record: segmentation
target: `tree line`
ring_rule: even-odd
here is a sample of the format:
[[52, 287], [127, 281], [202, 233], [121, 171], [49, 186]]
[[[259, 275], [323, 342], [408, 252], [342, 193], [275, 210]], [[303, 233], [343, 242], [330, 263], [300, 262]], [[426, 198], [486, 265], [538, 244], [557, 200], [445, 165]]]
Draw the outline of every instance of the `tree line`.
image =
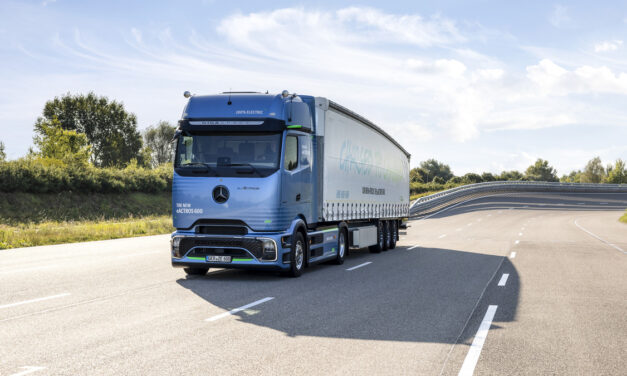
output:
[[625, 163], [622, 159], [616, 160], [614, 164], [604, 167], [599, 157], [595, 157], [587, 163], [583, 170], [578, 170], [558, 178], [556, 170], [551, 166], [547, 160], [538, 159], [523, 172], [515, 170], [504, 171], [499, 174], [495, 174], [488, 172], [480, 173], [468, 173], [462, 176], [455, 176], [451, 170], [450, 166], [434, 159], [430, 159], [420, 162], [419, 166], [410, 170], [410, 183], [419, 184], [457, 185], [496, 181], [533, 181], [556, 182], [597, 183], [611, 183], [618, 184], [627, 183], [627, 171]]
[[[147, 168], [154, 168], [170, 161], [173, 150], [171, 141], [176, 128], [163, 120], [149, 127], [141, 134], [137, 127], [136, 115], [127, 111], [122, 103], [91, 93], [85, 95], [81, 94], [73, 95], [69, 93], [46, 102], [41, 115], [34, 124], [34, 148], [30, 148], [26, 158], [34, 159], [38, 158], [59, 160], [68, 165], [77, 166], [89, 164], [95, 167], [108, 168], [123, 168], [131, 164]], [[0, 160], [6, 160], [4, 144], [0, 142]]]

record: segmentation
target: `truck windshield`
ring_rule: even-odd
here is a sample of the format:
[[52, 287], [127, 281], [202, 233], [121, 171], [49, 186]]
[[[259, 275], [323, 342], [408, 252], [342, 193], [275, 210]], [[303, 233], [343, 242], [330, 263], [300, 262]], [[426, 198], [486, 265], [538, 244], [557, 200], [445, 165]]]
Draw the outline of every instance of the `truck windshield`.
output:
[[268, 176], [277, 170], [279, 166], [279, 160], [281, 140], [281, 133], [250, 133], [239, 132], [235, 133], [196, 133], [181, 135], [178, 141], [175, 162], [176, 170], [194, 170], [195, 174], [205, 171], [211, 176], [236, 176], [240, 177], [251, 176]]

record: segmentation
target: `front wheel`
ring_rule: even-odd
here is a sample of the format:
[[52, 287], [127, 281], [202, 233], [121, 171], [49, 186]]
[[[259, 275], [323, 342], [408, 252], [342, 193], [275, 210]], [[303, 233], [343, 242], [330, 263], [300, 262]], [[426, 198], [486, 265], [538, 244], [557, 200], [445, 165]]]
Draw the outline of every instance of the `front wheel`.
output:
[[346, 231], [345, 229], [340, 229], [338, 236], [338, 244], [337, 253], [336, 257], [334, 261], [335, 264], [339, 265], [343, 264], [345, 259], [348, 248], [348, 244], [347, 240]]
[[289, 277], [298, 277], [302, 274], [305, 262], [306, 252], [306, 247], [304, 238], [301, 232], [296, 232], [294, 236], [290, 253], [291, 259], [290, 265], [290, 269], [288, 273]]
[[183, 268], [184, 272], [188, 275], [204, 275], [208, 272], [209, 268], [207, 267], [187, 267]]

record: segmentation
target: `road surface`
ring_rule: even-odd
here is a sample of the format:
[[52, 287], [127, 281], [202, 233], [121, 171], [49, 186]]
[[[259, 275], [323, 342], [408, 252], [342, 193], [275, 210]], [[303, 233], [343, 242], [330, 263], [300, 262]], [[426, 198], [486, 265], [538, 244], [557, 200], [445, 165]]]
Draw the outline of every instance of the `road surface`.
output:
[[473, 200], [424, 219], [411, 221], [396, 249], [376, 255], [363, 250], [353, 251], [343, 266], [319, 265], [307, 269], [302, 278], [288, 279], [273, 273], [213, 269], [205, 277], [186, 277], [182, 270], [170, 267], [168, 235], [0, 251], [0, 375], [30, 375], [263, 374], [427, 374], [624, 374], [627, 366], [627, 225], [617, 221], [627, 205], [627, 194], [528, 194], [516, 196], [502, 195]]

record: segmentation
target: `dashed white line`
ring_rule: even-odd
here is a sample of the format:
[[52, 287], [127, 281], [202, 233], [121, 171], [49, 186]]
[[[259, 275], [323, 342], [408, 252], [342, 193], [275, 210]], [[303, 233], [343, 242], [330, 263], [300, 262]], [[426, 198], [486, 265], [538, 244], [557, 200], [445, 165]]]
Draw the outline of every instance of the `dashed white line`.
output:
[[520, 232], [519, 231], [518, 236], [523, 236], [523, 234], [524, 233]]
[[443, 238], [447, 236], [446, 234], [443, 234], [438, 237], [439, 239]]
[[520, 240], [516, 240], [515, 243], [515, 244], [519, 244]]
[[218, 320], [222, 318], [227, 317], [244, 310], [263, 303], [268, 301], [274, 299], [274, 297], [267, 297], [256, 301], [240, 307], [206, 319], [204, 320], [210, 322]]
[[25, 304], [28, 304], [43, 301], [52, 299], [59, 298], [71, 295], [70, 293], [63, 293], [61, 294], [53, 295], [45, 297], [27, 300], [25, 301], [18, 302], [2, 305], [0, 305], [0, 309], [8, 308]]
[[624, 254], [627, 254], [627, 251], [624, 250], [618, 246], [607, 241], [603, 239], [584, 228], [578, 224], [577, 220], [574, 221], [575, 225], [590, 235], [602, 242], [616, 249]]
[[[366, 262], [364, 263], [359, 265], [346, 269], [347, 271], [351, 271], [368, 265], [372, 263], [373, 262]], [[412, 248], [414, 248], [413, 246]]]
[[510, 258], [512, 258], [512, 259], [516, 257], [516, 253], [514, 250], [512, 253], [511, 251]]
[[415, 248], [419, 247], [419, 245], [415, 245], [407, 249], [410, 250], [411, 250]]
[[509, 275], [508, 273], [504, 273], [498, 283], [498, 286], [505, 286], [507, 282]]
[[20, 368], [25, 369], [25, 370], [14, 374], [8, 375], [11, 376], [21, 376], [25, 375], [45, 369], [45, 367], [33, 366], [25, 366]]
[[469, 350], [458, 375], [461, 376], [472, 376], [477, 363], [483, 346], [490, 328], [498, 306], [496, 305], [490, 305], [488, 308], [476, 334], [472, 344]]

